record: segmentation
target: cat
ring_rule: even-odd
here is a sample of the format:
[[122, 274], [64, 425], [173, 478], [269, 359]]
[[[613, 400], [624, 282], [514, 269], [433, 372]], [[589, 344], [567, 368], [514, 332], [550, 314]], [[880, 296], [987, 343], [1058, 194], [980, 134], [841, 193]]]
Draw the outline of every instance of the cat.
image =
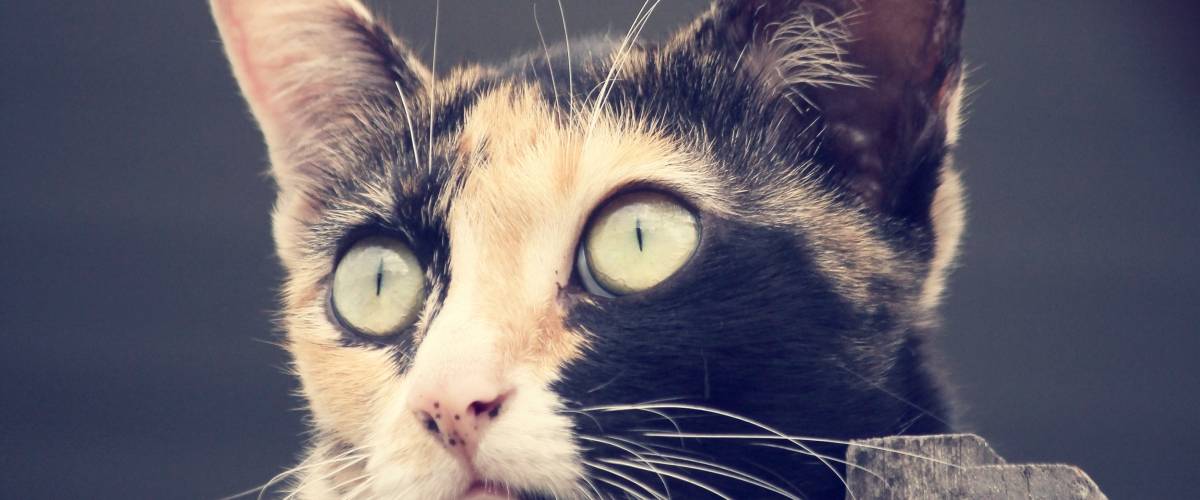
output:
[[963, 226], [963, 188], [951, 158], [961, 122], [963, 0], [722, 0], [663, 42], [640, 40], [636, 24], [625, 37], [548, 47], [498, 66], [467, 66], [437, 76], [357, 0], [212, 0], [213, 15], [236, 79], [264, 135], [278, 197], [273, 216], [274, 237], [285, 274], [281, 323], [313, 428], [302, 464], [280, 476], [298, 498], [838, 498], [844, 496], [844, 441], [868, 436], [939, 433], [952, 429], [953, 411], [928, 345]]

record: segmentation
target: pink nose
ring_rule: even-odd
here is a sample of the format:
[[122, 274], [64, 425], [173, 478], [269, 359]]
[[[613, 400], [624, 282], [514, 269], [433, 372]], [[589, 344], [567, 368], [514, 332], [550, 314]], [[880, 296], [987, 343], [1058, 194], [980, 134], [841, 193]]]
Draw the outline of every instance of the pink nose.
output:
[[436, 435], [449, 450], [468, 462], [472, 461], [484, 433], [493, 421], [500, 416], [506, 399], [510, 396], [511, 391], [503, 390], [499, 384], [480, 376], [463, 375], [455, 378], [419, 381], [415, 385], [408, 402], [409, 406], [428, 431]]

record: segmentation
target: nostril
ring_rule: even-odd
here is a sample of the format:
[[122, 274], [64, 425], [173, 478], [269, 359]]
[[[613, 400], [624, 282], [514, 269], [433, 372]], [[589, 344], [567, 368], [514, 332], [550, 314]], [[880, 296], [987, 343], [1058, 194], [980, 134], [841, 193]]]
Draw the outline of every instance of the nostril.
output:
[[477, 418], [485, 415], [489, 418], [496, 418], [501, 410], [505, 399], [506, 395], [503, 395], [490, 401], [475, 401], [468, 406], [468, 410], [469, 414]]
[[436, 418], [428, 413], [423, 411], [418, 412], [418, 417], [423, 423], [426, 429], [430, 432], [434, 434], [440, 434], [438, 423]]

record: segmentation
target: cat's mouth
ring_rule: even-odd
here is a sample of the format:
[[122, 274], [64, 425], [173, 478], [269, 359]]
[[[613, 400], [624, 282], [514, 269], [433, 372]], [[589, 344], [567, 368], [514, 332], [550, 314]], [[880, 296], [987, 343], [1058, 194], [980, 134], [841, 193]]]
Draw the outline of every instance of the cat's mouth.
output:
[[463, 500], [514, 500], [516, 497], [511, 494], [510, 488], [504, 484], [491, 481], [481, 481], [477, 480], [472, 482], [463, 496]]

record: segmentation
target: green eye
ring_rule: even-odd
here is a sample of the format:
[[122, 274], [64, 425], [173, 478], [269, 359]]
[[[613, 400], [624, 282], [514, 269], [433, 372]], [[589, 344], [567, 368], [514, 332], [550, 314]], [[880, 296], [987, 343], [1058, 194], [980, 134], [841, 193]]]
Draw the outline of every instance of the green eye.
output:
[[395, 239], [380, 237], [370, 237], [357, 242], [340, 260], [334, 274], [332, 296], [333, 306], [339, 318], [358, 331], [368, 335], [383, 336], [394, 333], [414, 323], [425, 294], [425, 283], [423, 270], [410, 248]]
[[669, 196], [654, 192], [635, 192], [612, 199], [595, 215], [581, 245], [577, 262], [577, 270], [586, 289], [592, 293], [609, 296], [625, 295], [649, 289], [667, 279], [685, 264], [695, 251], [699, 240], [699, 225], [696, 216], [687, 208]]

